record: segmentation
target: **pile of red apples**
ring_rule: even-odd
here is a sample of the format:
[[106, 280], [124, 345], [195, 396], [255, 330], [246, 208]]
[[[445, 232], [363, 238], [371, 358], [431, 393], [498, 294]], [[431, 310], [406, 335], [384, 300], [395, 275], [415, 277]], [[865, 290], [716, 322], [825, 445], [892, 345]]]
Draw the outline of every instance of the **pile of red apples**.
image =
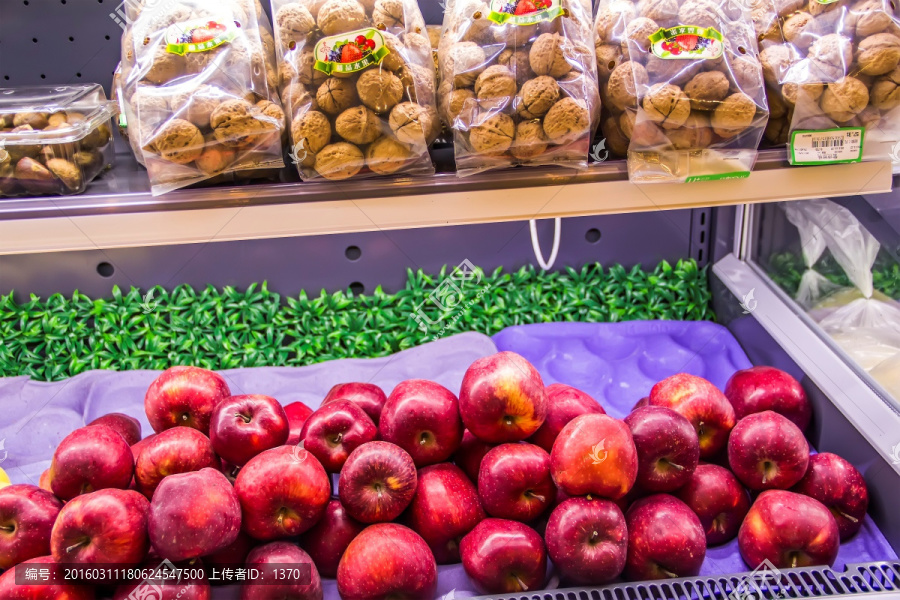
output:
[[[233, 395], [222, 376], [195, 367], [174, 367], [161, 374], [146, 391], [145, 412], [155, 432], [142, 440], [139, 421], [121, 414], [106, 415], [65, 437], [38, 485], [11, 485], [0, 493], [0, 598], [127, 599], [139, 581], [112, 587], [58, 583], [15, 585], [13, 567], [19, 563], [158, 566], [162, 560], [190, 567], [310, 565], [311, 578], [274, 585], [242, 584], [241, 599], [322, 600], [322, 577], [335, 578], [343, 600], [394, 598], [431, 600], [435, 596], [438, 564], [461, 563], [478, 591], [491, 594], [539, 590], [547, 584], [549, 559], [564, 586], [697, 576], [708, 548], [738, 538], [740, 552], [751, 570], [767, 560], [779, 568], [834, 564], [840, 542], [859, 532], [869, 499], [863, 477], [850, 463], [832, 453], [812, 454], [804, 433], [811, 419], [811, 405], [798, 381], [773, 367], [755, 367], [734, 373], [723, 392], [703, 378], [682, 373], [659, 382], [623, 421], [611, 417], [586, 393], [561, 383], [545, 386], [537, 370], [519, 354], [503, 352], [474, 361], [465, 374], [459, 394], [429, 380], [400, 382], [388, 396], [372, 383], [343, 383], [332, 388], [318, 410], [260, 395]], [[210, 599], [209, 577], [164, 586], [164, 599]]]

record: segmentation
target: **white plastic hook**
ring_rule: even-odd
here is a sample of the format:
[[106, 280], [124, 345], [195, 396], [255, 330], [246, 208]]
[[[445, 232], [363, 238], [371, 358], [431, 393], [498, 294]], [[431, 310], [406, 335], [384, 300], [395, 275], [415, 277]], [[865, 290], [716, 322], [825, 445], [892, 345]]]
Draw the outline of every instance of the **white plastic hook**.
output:
[[541, 269], [548, 271], [552, 268], [557, 258], [561, 235], [561, 218], [554, 218], [554, 233], [552, 249], [549, 259], [545, 262], [537, 233], [536, 225], [537, 221], [533, 219], [529, 221], [530, 230], [532, 245], [536, 260]]

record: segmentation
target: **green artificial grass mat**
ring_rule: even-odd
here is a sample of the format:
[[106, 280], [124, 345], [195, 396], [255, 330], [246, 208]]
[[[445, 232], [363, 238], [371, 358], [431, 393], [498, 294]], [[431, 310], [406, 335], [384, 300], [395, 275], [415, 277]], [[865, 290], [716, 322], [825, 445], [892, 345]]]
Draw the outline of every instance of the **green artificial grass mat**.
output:
[[[806, 267], [801, 257], [789, 252], [772, 255], [769, 260], [769, 273], [773, 281], [789, 294], [795, 296]], [[900, 300], [900, 264], [894, 261], [891, 256], [882, 249], [877, 256], [872, 268], [873, 287], [877, 290], [894, 299]], [[853, 287], [854, 285], [849, 279], [840, 265], [827, 250], [813, 268], [831, 282], [844, 287]]]
[[[714, 320], [706, 270], [692, 261], [679, 261], [675, 266], [664, 261], [648, 272], [637, 266], [629, 270], [619, 265], [604, 269], [599, 263], [549, 274], [527, 266], [515, 272], [476, 273], [480, 281], [461, 281], [454, 306], [442, 310], [434, 301], [450, 306], [443, 293], [454, 271], [445, 267], [436, 276], [410, 270], [405, 288], [391, 295], [378, 288], [370, 296], [339, 292], [311, 297], [304, 292], [296, 297], [283, 297], [268, 290], [265, 282], [240, 291], [233, 288], [195, 290], [185, 284], [169, 291], [159, 288], [148, 291], [113, 289], [111, 298], [93, 299], [77, 292], [70, 298], [57, 294], [44, 300], [34, 296], [20, 305], [9, 295], [0, 297], [0, 376], [27, 375], [36, 380], [55, 381], [92, 369], [163, 369], [176, 364], [190, 364], [212, 369], [267, 366], [300, 366], [335, 359], [385, 356], [438, 338], [469, 330], [491, 335], [509, 326], [554, 321], [610, 322], [647, 319]], [[421, 327], [415, 316], [417, 307], [426, 316]]]

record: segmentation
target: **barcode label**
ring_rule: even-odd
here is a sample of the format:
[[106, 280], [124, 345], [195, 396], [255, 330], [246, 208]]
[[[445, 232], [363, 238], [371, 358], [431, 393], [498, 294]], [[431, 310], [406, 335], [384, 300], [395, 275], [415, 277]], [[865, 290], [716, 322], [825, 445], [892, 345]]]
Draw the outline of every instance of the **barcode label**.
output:
[[790, 163], [797, 165], [814, 165], [853, 162], [861, 162], [864, 133], [864, 128], [843, 128], [821, 131], [793, 131], [790, 146]]

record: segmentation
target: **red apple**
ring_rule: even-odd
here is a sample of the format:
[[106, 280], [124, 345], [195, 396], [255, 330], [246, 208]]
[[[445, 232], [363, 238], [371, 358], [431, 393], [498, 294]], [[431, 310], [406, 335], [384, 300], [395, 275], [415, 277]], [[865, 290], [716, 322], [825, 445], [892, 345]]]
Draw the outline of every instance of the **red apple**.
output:
[[851, 464], [841, 457], [831, 453], [820, 453], [810, 457], [807, 471], [801, 480], [793, 487], [791, 491], [809, 496], [819, 501], [831, 511], [837, 523], [842, 541], [849, 539], [859, 531], [867, 512], [869, 497], [866, 483], [861, 473]]
[[136, 464], [139, 456], [141, 452], [145, 447], [151, 443], [151, 442], [158, 434], [154, 433], [140, 440], [134, 444], [130, 446], [135, 463]]
[[366, 527], [349, 516], [339, 500], [334, 499], [329, 502], [321, 519], [300, 538], [300, 546], [310, 555], [317, 567], [321, 576], [332, 578], [336, 577], [340, 560], [352, 540]]
[[211, 569], [217, 569], [220, 573], [222, 568], [229, 567], [233, 567], [244, 564], [249, 553], [256, 546], [257, 542], [242, 531], [238, 535], [232, 543], [225, 547], [215, 552], [203, 556], [202, 559], [203, 566], [207, 569], [207, 573], [211, 573]]
[[220, 457], [237, 466], [243, 466], [252, 458], [265, 450], [286, 444], [289, 433], [289, 424], [284, 410], [280, 403], [274, 398], [262, 395], [241, 395], [227, 398], [218, 404], [211, 415], [209, 433], [213, 448]]
[[88, 426], [99, 425], [105, 425], [111, 428], [122, 436], [130, 446], [135, 444], [141, 440], [141, 425], [139, 421], [133, 417], [120, 413], [109, 413], [98, 418], [89, 423]]
[[540, 374], [526, 359], [515, 353], [506, 351], [476, 360], [465, 373], [459, 397], [459, 408], [463, 423], [470, 432], [483, 441], [495, 444], [524, 440], [535, 433], [545, 421], [548, 410], [547, 396]]
[[[150, 578], [117, 586], [112, 600], [131, 600], [147, 598], [147, 600], [210, 600], [212, 594], [209, 582], [203, 577], [190, 579], [175, 577], [174, 571], [172, 579], [155, 579]], [[164, 571], [166, 567], [161, 567], [159, 559], [143, 562], [141, 567], [148, 574]], [[184, 565], [188, 573], [194, 574], [197, 565]]]
[[[241, 589], [241, 600], [323, 600], [323, 591], [320, 576], [311, 557], [294, 543], [279, 541], [256, 547], [247, 558], [246, 567], [260, 570], [267, 581], [276, 578], [279, 572], [286, 570], [292, 575], [280, 583], [259, 584], [253, 582], [245, 583]], [[306, 578], [307, 568], [310, 574]]]
[[377, 439], [378, 429], [362, 408], [358, 405], [346, 400], [338, 400], [322, 406], [309, 417], [301, 430], [300, 439], [307, 450], [320, 461], [325, 470], [330, 473], [339, 473], [350, 453], [362, 444]]
[[284, 406], [285, 413], [289, 423], [289, 436], [286, 445], [297, 445], [301, 439], [301, 432], [304, 424], [309, 417], [314, 411], [304, 403], [297, 401]]
[[478, 480], [478, 493], [486, 512], [493, 517], [527, 522], [537, 518], [547, 510], [554, 502], [556, 491], [550, 472], [550, 455], [540, 447], [525, 443], [502, 444], [489, 451], [482, 462]]
[[206, 467], [219, 468], [220, 462], [213, 450], [210, 440], [204, 434], [193, 428], [179, 426], [164, 431], [154, 436], [144, 447], [137, 459], [135, 470], [136, 488], [149, 499], [164, 477], [175, 474], [196, 471]]
[[687, 505], [673, 496], [666, 494], [656, 494], [636, 501], [625, 514], [629, 537], [625, 573], [629, 580], [643, 580], [693, 576], [699, 573], [706, 551], [705, 533], [698, 517]]
[[33, 485], [15, 484], [0, 489], [0, 570], [9, 569], [22, 562], [50, 554], [50, 541], [52, 528], [63, 504], [52, 494]]
[[44, 490], [52, 494], [52, 486], [50, 476], [50, 469], [48, 468], [43, 471], [40, 476], [39, 481], [39, 487]]
[[149, 502], [140, 494], [131, 490], [106, 489], [79, 496], [68, 502], [61, 510], [52, 530], [50, 546], [53, 558], [60, 563], [136, 565], [143, 560], [149, 547], [147, 529]]
[[632, 407], [632, 411], [645, 406], [650, 406], [649, 397], [643, 397], [635, 403], [636, 404]]
[[459, 544], [462, 538], [478, 524], [486, 516], [476, 489], [474, 485], [459, 468], [449, 462], [422, 468], [418, 474], [417, 490], [407, 513], [409, 526], [422, 536], [431, 549], [438, 564], [456, 563], [460, 561]]
[[417, 476], [414, 462], [408, 453], [400, 447], [380, 440], [361, 445], [350, 454], [339, 476], [338, 488], [340, 500], [351, 517], [364, 523], [374, 523], [390, 521], [398, 517], [410, 503], [415, 493], [417, 485]]
[[463, 428], [459, 413], [458, 399], [450, 390], [432, 381], [424, 380], [405, 380], [395, 387], [384, 406], [379, 425], [380, 439], [399, 445], [411, 455], [418, 468], [445, 461], [456, 451], [462, 439]]
[[553, 443], [560, 432], [567, 423], [579, 415], [592, 413], [605, 414], [605, 411], [597, 401], [586, 393], [565, 384], [555, 383], [545, 388], [548, 401], [548, 409], [547, 416], [543, 424], [529, 439], [530, 442], [542, 448], [547, 452], [551, 452]]
[[125, 489], [130, 485], [134, 470], [134, 459], [129, 446], [123, 437], [109, 427], [102, 425], [78, 428], [63, 439], [54, 453], [50, 469], [51, 486], [55, 495], [63, 500], [69, 500], [81, 494], [107, 488]]
[[786, 372], [770, 366], [758, 366], [738, 371], [728, 380], [725, 389], [725, 395], [734, 407], [736, 418], [739, 420], [751, 414], [771, 410], [785, 416], [802, 430], [806, 429], [811, 419], [812, 410], [808, 397], [799, 382]]
[[462, 539], [460, 549], [464, 570], [481, 593], [498, 594], [540, 590], [544, 585], [547, 567], [547, 555], [543, 541], [537, 532], [520, 522], [502, 519], [489, 518], [482, 521]]
[[711, 383], [703, 378], [680, 372], [654, 385], [649, 396], [649, 405], [668, 407], [683, 415], [690, 421], [698, 435], [701, 459], [710, 457], [725, 447], [730, 432], [736, 421], [733, 407], [723, 393]]
[[296, 446], [284, 446], [268, 450], [251, 459], [238, 473], [234, 487], [241, 504], [243, 518], [242, 529], [254, 538], [265, 541], [296, 536], [311, 528], [322, 516], [331, 496], [330, 478], [321, 465], [308, 451]]
[[804, 495], [782, 490], [767, 490], [757, 497], [740, 528], [738, 539], [741, 555], [748, 566], [755, 568], [765, 560], [769, 560], [776, 568], [803, 567], [818, 565], [833, 565], [837, 556], [840, 542], [839, 528], [831, 512], [819, 501]]
[[[51, 582], [17, 585], [16, 580], [16, 569], [9, 569], [0, 576], [0, 598], [7, 600], [92, 600], [96, 597], [94, 588], [90, 586]], [[50, 555], [26, 561], [22, 563], [39, 569], [48, 568], [55, 570], [59, 580], [65, 575]]]
[[366, 600], [378, 598], [402, 598], [406, 600], [433, 600], [437, 583], [437, 569], [435, 561], [425, 541], [411, 529], [392, 523], [382, 523], [368, 526], [349, 544], [339, 564], [337, 575], [337, 588], [342, 600]]
[[331, 402], [339, 400], [348, 400], [360, 406], [369, 416], [375, 424], [379, 424], [382, 410], [387, 398], [383, 390], [376, 385], [370, 383], [356, 382], [336, 384], [330, 389], [322, 403], [323, 406]]
[[690, 422], [682, 415], [670, 409], [659, 406], [644, 406], [636, 409], [625, 418], [624, 422], [631, 430], [638, 457], [638, 473], [636, 483], [644, 490], [651, 492], [668, 492], [678, 489], [687, 483], [698, 464], [700, 452], [698, 438]]
[[734, 475], [726, 468], [712, 464], [702, 464], [697, 467], [688, 483], [674, 494], [684, 502], [697, 514], [704, 529], [708, 546], [720, 545], [735, 538], [750, 507], [750, 503], [747, 492]]
[[738, 422], [731, 434], [728, 445], [728, 458], [731, 469], [741, 482], [751, 490], [788, 489], [800, 480], [806, 472], [809, 460], [809, 446], [801, 430], [785, 417], [772, 411], [751, 414]]
[[638, 470], [638, 458], [631, 432], [623, 422], [603, 414], [587, 414], [573, 419], [563, 428], [554, 444], [551, 454], [551, 474], [556, 485], [569, 496], [593, 495], [614, 500], [624, 497], [634, 485]]
[[486, 443], [480, 440], [467, 430], [464, 430], [463, 437], [459, 447], [453, 457], [454, 463], [462, 469], [471, 481], [477, 482], [480, 466], [483, 458], [494, 445]]
[[598, 585], [610, 582], [621, 574], [625, 566], [628, 541], [628, 534], [624, 515], [615, 503], [608, 500], [577, 497], [567, 499], [554, 509], [550, 516], [545, 533], [548, 554], [564, 580], [579, 585]]
[[229, 388], [223, 377], [214, 372], [205, 369], [189, 366], [175, 366], [164, 371], [150, 386], [145, 396], [145, 410], [152, 428], [157, 432], [180, 425], [194, 428], [208, 435], [211, 416], [215, 407], [222, 401], [231, 395]]
[[160, 484], [151, 502], [148, 524], [149, 537], [154, 550], [162, 557], [174, 562], [191, 559], [216, 552], [228, 546], [236, 539], [241, 527], [241, 507], [233, 488], [222, 473], [209, 467], [198, 471], [167, 476]]

